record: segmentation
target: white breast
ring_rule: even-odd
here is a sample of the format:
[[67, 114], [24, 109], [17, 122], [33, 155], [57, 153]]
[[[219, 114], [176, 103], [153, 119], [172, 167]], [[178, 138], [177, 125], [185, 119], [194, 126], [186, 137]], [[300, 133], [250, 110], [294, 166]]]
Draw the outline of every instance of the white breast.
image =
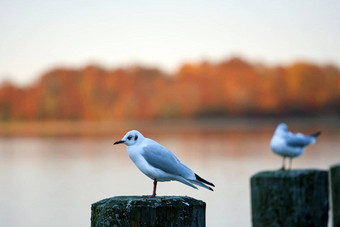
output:
[[299, 156], [303, 153], [304, 149], [301, 147], [288, 146], [283, 138], [279, 136], [274, 136], [271, 141], [271, 148], [273, 151], [275, 153], [282, 156], [289, 157], [294, 157]]
[[135, 164], [141, 172], [142, 172], [147, 176], [152, 179], [156, 179], [159, 181], [165, 181], [174, 180], [174, 176], [171, 174], [166, 173], [163, 171], [150, 165], [144, 158], [142, 154], [142, 147], [132, 146], [128, 146], [127, 148], [128, 154], [130, 158]]

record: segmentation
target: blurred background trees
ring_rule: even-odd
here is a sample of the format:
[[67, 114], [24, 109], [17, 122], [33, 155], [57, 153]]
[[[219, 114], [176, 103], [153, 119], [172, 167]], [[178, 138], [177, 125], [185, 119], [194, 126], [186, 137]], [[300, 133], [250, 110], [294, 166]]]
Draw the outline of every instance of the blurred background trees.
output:
[[45, 74], [31, 86], [19, 87], [10, 83], [3, 83], [0, 87], [0, 120], [4, 121], [23, 120], [111, 120], [137, 119], [212, 117], [221, 116], [284, 116], [308, 114], [340, 114], [340, 69], [330, 65], [323, 66], [302, 62], [298, 62], [288, 66], [270, 66], [249, 63], [239, 58], [233, 58], [214, 64], [207, 62], [183, 64], [175, 74], [169, 75], [156, 68], [147, 68], [138, 66], [108, 70], [93, 65], [80, 69], [69, 69], [57, 68]]

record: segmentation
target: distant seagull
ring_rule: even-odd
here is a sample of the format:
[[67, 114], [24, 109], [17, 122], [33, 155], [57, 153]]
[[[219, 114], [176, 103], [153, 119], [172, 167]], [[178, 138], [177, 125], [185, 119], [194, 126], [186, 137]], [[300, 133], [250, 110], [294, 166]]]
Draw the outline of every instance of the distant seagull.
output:
[[114, 142], [114, 145], [118, 144], [123, 143], [127, 145], [127, 150], [128, 154], [131, 159], [139, 169], [141, 171], [150, 178], [154, 181], [153, 194], [145, 197], [156, 197], [156, 190], [157, 182], [168, 181], [176, 180], [194, 188], [197, 189], [196, 185], [206, 188], [212, 191], [214, 190], [207, 185], [213, 186], [215, 185], [207, 181], [200, 177], [184, 164], [180, 161], [177, 158], [171, 151], [154, 141], [148, 138], [146, 138], [139, 132], [135, 130], [131, 130], [125, 135], [122, 140]]
[[314, 144], [317, 136], [319, 136], [321, 132], [317, 132], [311, 135], [306, 135], [299, 133], [294, 134], [288, 131], [288, 126], [284, 123], [280, 123], [277, 127], [271, 140], [271, 148], [273, 152], [279, 155], [283, 156], [283, 165], [281, 169], [285, 171], [285, 159], [287, 156], [290, 160], [289, 165], [289, 170], [291, 167], [292, 159], [299, 156], [303, 154], [305, 146], [310, 144]]

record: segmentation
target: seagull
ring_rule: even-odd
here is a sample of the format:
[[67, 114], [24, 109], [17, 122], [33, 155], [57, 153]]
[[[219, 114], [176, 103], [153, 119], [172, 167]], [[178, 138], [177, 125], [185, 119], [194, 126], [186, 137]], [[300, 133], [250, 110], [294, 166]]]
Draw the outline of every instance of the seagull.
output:
[[306, 135], [299, 133], [294, 134], [288, 131], [288, 126], [284, 123], [280, 123], [277, 127], [271, 140], [271, 148], [273, 152], [283, 157], [283, 164], [281, 170], [285, 170], [285, 158], [288, 157], [290, 161], [289, 164], [289, 169], [291, 169], [292, 159], [299, 156], [303, 154], [305, 146], [310, 144], [314, 144], [316, 140], [316, 137], [322, 133], [320, 131], [315, 133], [311, 135]]
[[136, 130], [131, 130], [121, 140], [114, 142], [114, 145], [119, 144], [123, 144], [127, 145], [127, 151], [130, 158], [138, 168], [142, 172], [147, 176], [153, 180], [153, 194], [145, 197], [156, 197], [156, 192], [157, 182], [171, 181], [175, 180], [192, 187], [198, 189], [195, 185], [203, 187], [212, 191], [214, 190], [210, 187], [215, 185], [205, 180], [199, 176], [183, 163], [169, 150], [163, 146], [151, 139], [144, 137], [141, 133]]

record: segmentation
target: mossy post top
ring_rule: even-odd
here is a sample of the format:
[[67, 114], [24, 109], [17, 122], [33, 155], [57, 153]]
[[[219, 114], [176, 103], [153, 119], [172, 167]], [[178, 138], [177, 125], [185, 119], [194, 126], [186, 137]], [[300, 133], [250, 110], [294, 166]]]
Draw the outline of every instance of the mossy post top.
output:
[[110, 205], [117, 206], [123, 205], [134, 206], [153, 207], [166, 206], [174, 206], [178, 207], [187, 206], [206, 206], [205, 202], [190, 197], [184, 196], [159, 196], [151, 198], [146, 198], [142, 196], [117, 196], [113, 197], [104, 199], [92, 204], [92, 206], [112, 206]]
[[118, 196], [105, 199], [92, 204], [91, 209], [91, 227], [104, 226], [174, 226], [185, 227], [190, 226], [201, 227], [205, 226], [205, 212], [206, 206], [205, 202], [184, 196], [162, 196], [150, 198], [146, 198], [139, 196]]
[[340, 168], [340, 163], [336, 163], [338, 164], [335, 164], [330, 167], [331, 169]]
[[288, 177], [290, 178], [295, 177], [299, 177], [307, 175], [316, 174], [327, 174], [327, 170], [313, 169], [298, 169], [294, 170], [275, 170], [269, 171], [271, 170], [266, 171], [262, 171], [257, 173], [252, 176], [252, 178], [259, 178], [257, 177], [266, 178], [284, 178]]

